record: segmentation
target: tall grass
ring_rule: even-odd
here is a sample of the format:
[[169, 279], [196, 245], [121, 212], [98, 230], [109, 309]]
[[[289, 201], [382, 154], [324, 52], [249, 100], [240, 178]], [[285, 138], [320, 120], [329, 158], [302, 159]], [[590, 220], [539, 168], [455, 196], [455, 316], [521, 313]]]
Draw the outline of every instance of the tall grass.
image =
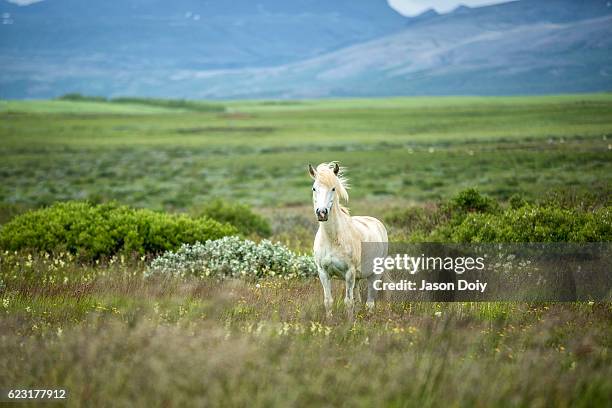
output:
[[[316, 280], [270, 279], [255, 283], [193, 279], [142, 279], [145, 263], [140, 259], [113, 258], [95, 265], [78, 265], [66, 255], [58, 258], [3, 253], [0, 259], [0, 383], [5, 387], [36, 388], [41, 386], [68, 389], [68, 406], [312, 406], [316, 405], [433, 407], [442, 405], [465, 406], [602, 406], [607, 403], [612, 385], [610, 304], [440, 303], [379, 303], [372, 315], [361, 309], [353, 322], [346, 319], [341, 301], [336, 302], [334, 318], [325, 319], [319, 284]], [[334, 293], [342, 292], [338, 281]]]

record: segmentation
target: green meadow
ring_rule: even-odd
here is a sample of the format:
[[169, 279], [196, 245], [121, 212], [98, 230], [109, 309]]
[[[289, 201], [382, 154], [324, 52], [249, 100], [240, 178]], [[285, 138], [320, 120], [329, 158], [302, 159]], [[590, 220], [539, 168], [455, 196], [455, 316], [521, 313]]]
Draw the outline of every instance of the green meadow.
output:
[[309, 183], [305, 169], [307, 163], [338, 160], [348, 168], [353, 187], [351, 197], [359, 201], [421, 203], [446, 197], [474, 185], [482, 191], [504, 200], [518, 192], [534, 197], [552, 189], [569, 187], [579, 189], [608, 188], [611, 172], [612, 94], [575, 95], [571, 96], [486, 98], [479, 97], [360, 99], [317, 101], [262, 101], [226, 102], [224, 112], [206, 112], [146, 105], [80, 101], [7, 101], [0, 103], [1, 202], [28, 207], [49, 204], [56, 200], [83, 199], [99, 202], [114, 200], [139, 207], [184, 211], [215, 196], [261, 207], [279, 207], [309, 203]]
[[[520, 407], [595, 407], [609, 405], [612, 392], [612, 305], [608, 302], [534, 303], [491, 303], [379, 302], [372, 314], [359, 307], [354, 320], [345, 318], [341, 281], [334, 282], [334, 316], [326, 319], [318, 279], [271, 276], [257, 280], [144, 275], [155, 253], [82, 258], [80, 248], [46, 252], [32, 248], [26, 251], [0, 250], [0, 388], [64, 388], [68, 393], [67, 406], [208, 407], [249, 406]], [[307, 164], [336, 160], [348, 168], [352, 213], [377, 216], [386, 222], [391, 238], [451, 236], [466, 217], [530, 238], [498, 220], [517, 220], [544, 236], [554, 228], [598, 240], [610, 238], [612, 154], [612, 93], [531, 97], [449, 97], [275, 101], [173, 101], [138, 99], [109, 100], [82, 97], [48, 101], [0, 101], [0, 228], [23, 212], [70, 200], [117, 204], [200, 217], [221, 215], [245, 228], [243, 235], [258, 240], [267, 235], [301, 254], [310, 255], [315, 228]], [[119, 209], [111, 216], [98, 216], [99, 225], [81, 225], [87, 234], [66, 227], [65, 235], [101, 251], [116, 244], [111, 238], [121, 219], [131, 220], [133, 248], [146, 247], [136, 231], [140, 220], [154, 219], [158, 233], [146, 237], [160, 245], [177, 237], [173, 225], [191, 225], [180, 216]], [[26, 233], [11, 229], [14, 241], [34, 239], [40, 232], [50, 241], [63, 237], [25, 220]], [[452, 215], [444, 203], [467, 188], [477, 188], [459, 196], [464, 213]], [[73, 225], [59, 209], [46, 213], [60, 224]], [[545, 205], [521, 208], [522, 201]]]

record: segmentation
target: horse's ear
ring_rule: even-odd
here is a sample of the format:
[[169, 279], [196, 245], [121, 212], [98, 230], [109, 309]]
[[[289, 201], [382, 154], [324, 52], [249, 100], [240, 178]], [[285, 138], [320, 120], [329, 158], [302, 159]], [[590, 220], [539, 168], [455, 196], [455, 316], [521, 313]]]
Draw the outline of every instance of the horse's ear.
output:
[[339, 164], [336, 162], [334, 162], [334, 166], [333, 171], [335, 175], [338, 175], [340, 170]]
[[308, 168], [310, 176], [314, 179], [316, 179], [316, 172], [314, 168], [313, 168], [311, 164], [308, 164]]

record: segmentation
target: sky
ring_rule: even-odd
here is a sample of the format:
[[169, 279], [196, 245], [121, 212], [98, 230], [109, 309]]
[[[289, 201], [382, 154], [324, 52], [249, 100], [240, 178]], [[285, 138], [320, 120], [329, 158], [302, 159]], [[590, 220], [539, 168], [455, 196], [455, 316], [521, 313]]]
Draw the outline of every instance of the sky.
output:
[[[479, 6], [505, 2], [509, 0], [388, 0], [389, 5], [402, 14], [409, 16], [414, 16], [420, 14], [428, 9], [432, 8], [441, 13], [444, 13], [452, 10], [460, 5], [475, 6]], [[26, 5], [41, 1], [43, 0], [7, 0], [10, 2], [21, 5]]]
[[43, 0], [7, 0], [11, 3], [13, 3], [19, 5], [27, 5], [41, 1]]
[[[509, 0], [387, 0], [390, 6], [402, 14], [409, 16], [415, 16], [431, 8], [435, 9], [439, 13], [445, 13], [452, 10], [462, 4], [473, 7], [476, 6], [484, 6], [490, 4], [503, 3]], [[36, 3], [43, 0], [8, 0], [9, 2], [25, 6], [29, 4]]]
[[409, 16], [415, 16], [431, 8], [435, 9], [438, 13], [444, 13], [452, 10], [460, 5], [464, 5], [472, 7], [506, 2], [510, 0], [388, 0], [389, 5], [402, 14]]

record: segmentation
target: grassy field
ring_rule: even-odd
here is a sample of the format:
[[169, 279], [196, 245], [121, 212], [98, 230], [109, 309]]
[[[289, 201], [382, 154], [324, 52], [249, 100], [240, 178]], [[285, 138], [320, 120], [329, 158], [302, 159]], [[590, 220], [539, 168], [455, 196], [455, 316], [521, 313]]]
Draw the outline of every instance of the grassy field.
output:
[[260, 406], [375, 406], [408, 407], [469, 406], [591, 407], [608, 405], [612, 385], [610, 303], [541, 304], [509, 303], [380, 303], [372, 315], [361, 310], [353, 323], [346, 319], [341, 302], [337, 302], [333, 319], [325, 319], [316, 280], [268, 279], [257, 283], [188, 279], [142, 280], [140, 273], [145, 265], [117, 259], [110, 264], [87, 268], [72, 265], [66, 256], [59, 260], [2, 255], [2, 274], [16, 273], [24, 278], [12, 280], [0, 301], [0, 385], [18, 385], [22, 388], [59, 387], [69, 390], [68, 406]]
[[[265, 279], [258, 282], [186, 278], [143, 278], [150, 257], [115, 257], [84, 264], [68, 254], [17, 253], [2, 251], [0, 255], [0, 388], [67, 388], [69, 406], [378, 406], [401, 407], [471, 406], [591, 407], [608, 405], [612, 394], [612, 305], [608, 303], [379, 303], [373, 315], [360, 310], [353, 322], [346, 319], [337, 282], [334, 318], [325, 319], [320, 284], [314, 279]], [[159, 210], [193, 212], [213, 198], [244, 202], [271, 220], [274, 240], [282, 240], [294, 250], [309, 251], [314, 231], [307, 164], [338, 159], [350, 169], [352, 210], [380, 217], [392, 211], [418, 205], [431, 215], [438, 201], [470, 186], [503, 201], [517, 193], [536, 200], [555, 190], [571, 194], [590, 193], [598, 206], [609, 205], [612, 164], [612, 94], [595, 94], [520, 98], [405, 98], [308, 101], [225, 101], [223, 112], [209, 111], [205, 103], [119, 103], [99, 101], [0, 101], [0, 225], [24, 210], [70, 199], [120, 203]]]
[[37, 102], [4, 102], [0, 107], [0, 157], [0, 202], [26, 206], [36, 206], [66, 199], [87, 199], [97, 202], [115, 199], [134, 206], [171, 210], [187, 210], [212, 197], [230, 198], [260, 207], [298, 205], [309, 202], [309, 184], [305, 169], [307, 162], [339, 160], [348, 167], [353, 184], [352, 197], [362, 200], [420, 203], [445, 197], [467, 187], [477, 186], [482, 191], [504, 199], [519, 191], [532, 197], [555, 188], [572, 186], [579, 189], [604, 188], [611, 180], [612, 94], [529, 98], [429, 98], [284, 102], [230, 102], [223, 113], [202, 113], [156, 107], [94, 102], [45, 101]]

